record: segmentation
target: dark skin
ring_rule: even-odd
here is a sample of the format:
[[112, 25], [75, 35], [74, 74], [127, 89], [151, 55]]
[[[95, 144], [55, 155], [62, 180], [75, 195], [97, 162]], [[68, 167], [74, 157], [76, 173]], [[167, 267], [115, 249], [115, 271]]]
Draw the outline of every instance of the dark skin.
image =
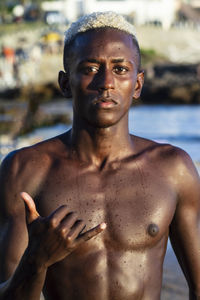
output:
[[2, 165], [1, 176], [1, 213], [1, 260], [0, 271], [2, 283], [0, 291], [0, 299], [38, 300], [42, 289], [47, 300], [156, 300], [160, 299], [162, 268], [168, 236], [170, 236], [173, 247], [188, 282], [190, 293], [189, 300], [200, 299], [200, 240], [199, 223], [200, 201], [200, 179], [190, 157], [182, 150], [167, 144], [160, 144], [129, 134], [128, 127], [128, 113], [132, 100], [139, 97], [143, 83], [143, 72], [138, 72], [136, 49], [129, 35], [116, 30], [107, 29], [99, 32], [89, 31], [76, 39], [73, 45], [74, 54], [68, 71], [60, 73], [59, 80], [62, 91], [66, 97], [72, 94], [73, 98], [74, 117], [72, 129], [64, 134], [30, 147], [22, 149], [8, 156]]

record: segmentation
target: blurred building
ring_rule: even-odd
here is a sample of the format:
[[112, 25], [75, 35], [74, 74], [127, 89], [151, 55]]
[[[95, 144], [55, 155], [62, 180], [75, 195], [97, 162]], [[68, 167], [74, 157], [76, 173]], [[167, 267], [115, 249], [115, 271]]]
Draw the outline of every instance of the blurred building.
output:
[[120, 0], [116, 1], [110, 0], [104, 1], [106, 0], [85, 0], [84, 3], [85, 12], [88, 13], [96, 10], [99, 11], [114, 10], [130, 17], [131, 17], [136, 25], [142, 25], [150, 23], [159, 24], [165, 28], [169, 28], [173, 22], [175, 17], [175, 12], [176, 8], [175, 4], [175, 0]]
[[181, 2], [185, 3], [192, 6], [194, 8], [199, 8], [200, 10], [200, 1], [198, 0], [182, 0]]
[[96, 11], [106, 11], [111, 10], [128, 16], [132, 19], [135, 24], [140, 25], [150, 23], [159, 24], [165, 28], [169, 28], [172, 24], [175, 18], [177, 5], [176, 4], [177, 0], [65, 0], [61, 1], [45, 1], [41, 4], [44, 11], [53, 12], [57, 11], [63, 14], [69, 22], [74, 21], [78, 17], [86, 13], [90, 13]]
[[[162, 26], [165, 30], [171, 27], [171, 25], [175, 23], [179, 17], [179, 15], [183, 17], [182, 19], [192, 21], [196, 23], [200, 22], [199, 18], [200, 14], [200, 0], [59, 0], [57, 1], [46, 1], [42, 2], [42, 8], [52, 19], [55, 18], [62, 20], [62, 15], [68, 22], [72, 22], [82, 15], [96, 11], [107, 11], [111, 10], [122, 14], [128, 16], [130, 20], [134, 22], [137, 25], [153, 24]], [[60, 18], [58, 14], [61, 14]]]
[[199, 27], [200, 23], [200, 0], [177, 0], [177, 10], [179, 14], [179, 16], [182, 21], [185, 21], [198, 25]]

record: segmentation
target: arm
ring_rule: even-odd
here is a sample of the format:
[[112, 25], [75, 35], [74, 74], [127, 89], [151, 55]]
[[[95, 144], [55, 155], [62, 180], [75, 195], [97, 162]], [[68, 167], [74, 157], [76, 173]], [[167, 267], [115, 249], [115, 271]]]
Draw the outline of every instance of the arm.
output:
[[[1, 279], [0, 292], [0, 299], [31, 300], [39, 300], [48, 267], [64, 258], [68, 255], [82, 243], [91, 238], [99, 233], [105, 228], [105, 224], [101, 224], [85, 233], [81, 233], [85, 226], [83, 222], [77, 218], [76, 214], [68, 211], [67, 206], [61, 206], [48, 217], [42, 218], [36, 210], [33, 199], [26, 193], [22, 193], [21, 198], [19, 190], [22, 189], [18, 179], [21, 173], [16, 171], [16, 166], [12, 168], [8, 165], [4, 163], [2, 171], [0, 175], [1, 189], [0, 194], [1, 198], [0, 203], [0, 227], [1, 232], [0, 247], [1, 251], [0, 272]], [[24, 201], [27, 208], [25, 213]]]
[[176, 187], [178, 196], [176, 211], [170, 227], [170, 237], [173, 248], [188, 283], [190, 296], [189, 297], [190, 300], [200, 300], [200, 178], [190, 158], [185, 153], [181, 153], [182, 158], [176, 165], [176, 173], [174, 178], [176, 183]]

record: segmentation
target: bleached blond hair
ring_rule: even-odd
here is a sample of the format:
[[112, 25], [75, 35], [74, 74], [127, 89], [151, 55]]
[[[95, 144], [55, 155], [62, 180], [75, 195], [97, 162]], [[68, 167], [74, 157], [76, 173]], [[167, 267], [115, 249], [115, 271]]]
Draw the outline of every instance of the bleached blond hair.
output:
[[107, 12], [95, 12], [84, 16], [80, 18], [75, 22], [73, 22], [69, 28], [65, 33], [65, 37], [64, 44], [67, 45], [75, 38], [77, 34], [86, 32], [86, 31], [94, 29], [105, 28], [111, 28], [119, 30], [129, 34], [132, 35], [135, 40], [137, 40], [136, 35], [135, 27], [130, 23], [121, 15], [118, 14], [114, 12], [109, 11]]

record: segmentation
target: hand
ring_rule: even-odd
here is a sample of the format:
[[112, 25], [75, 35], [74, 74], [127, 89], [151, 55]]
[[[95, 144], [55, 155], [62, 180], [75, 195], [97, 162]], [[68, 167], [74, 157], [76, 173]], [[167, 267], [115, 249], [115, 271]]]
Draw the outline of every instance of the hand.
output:
[[82, 232], [85, 227], [85, 223], [77, 218], [77, 213], [69, 211], [66, 205], [61, 206], [57, 209], [50, 215], [47, 217], [41, 217], [37, 211], [34, 201], [28, 193], [22, 191], [21, 196], [24, 201], [26, 205], [26, 216], [28, 225], [29, 241], [27, 250], [29, 257], [33, 258], [35, 263], [41, 267], [43, 266], [46, 268], [55, 263], [63, 259], [68, 255], [80, 245], [88, 240], [92, 238], [101, 232], [106, 228], [106, 224], [102, 223], [95, 227], [83, 233]]

